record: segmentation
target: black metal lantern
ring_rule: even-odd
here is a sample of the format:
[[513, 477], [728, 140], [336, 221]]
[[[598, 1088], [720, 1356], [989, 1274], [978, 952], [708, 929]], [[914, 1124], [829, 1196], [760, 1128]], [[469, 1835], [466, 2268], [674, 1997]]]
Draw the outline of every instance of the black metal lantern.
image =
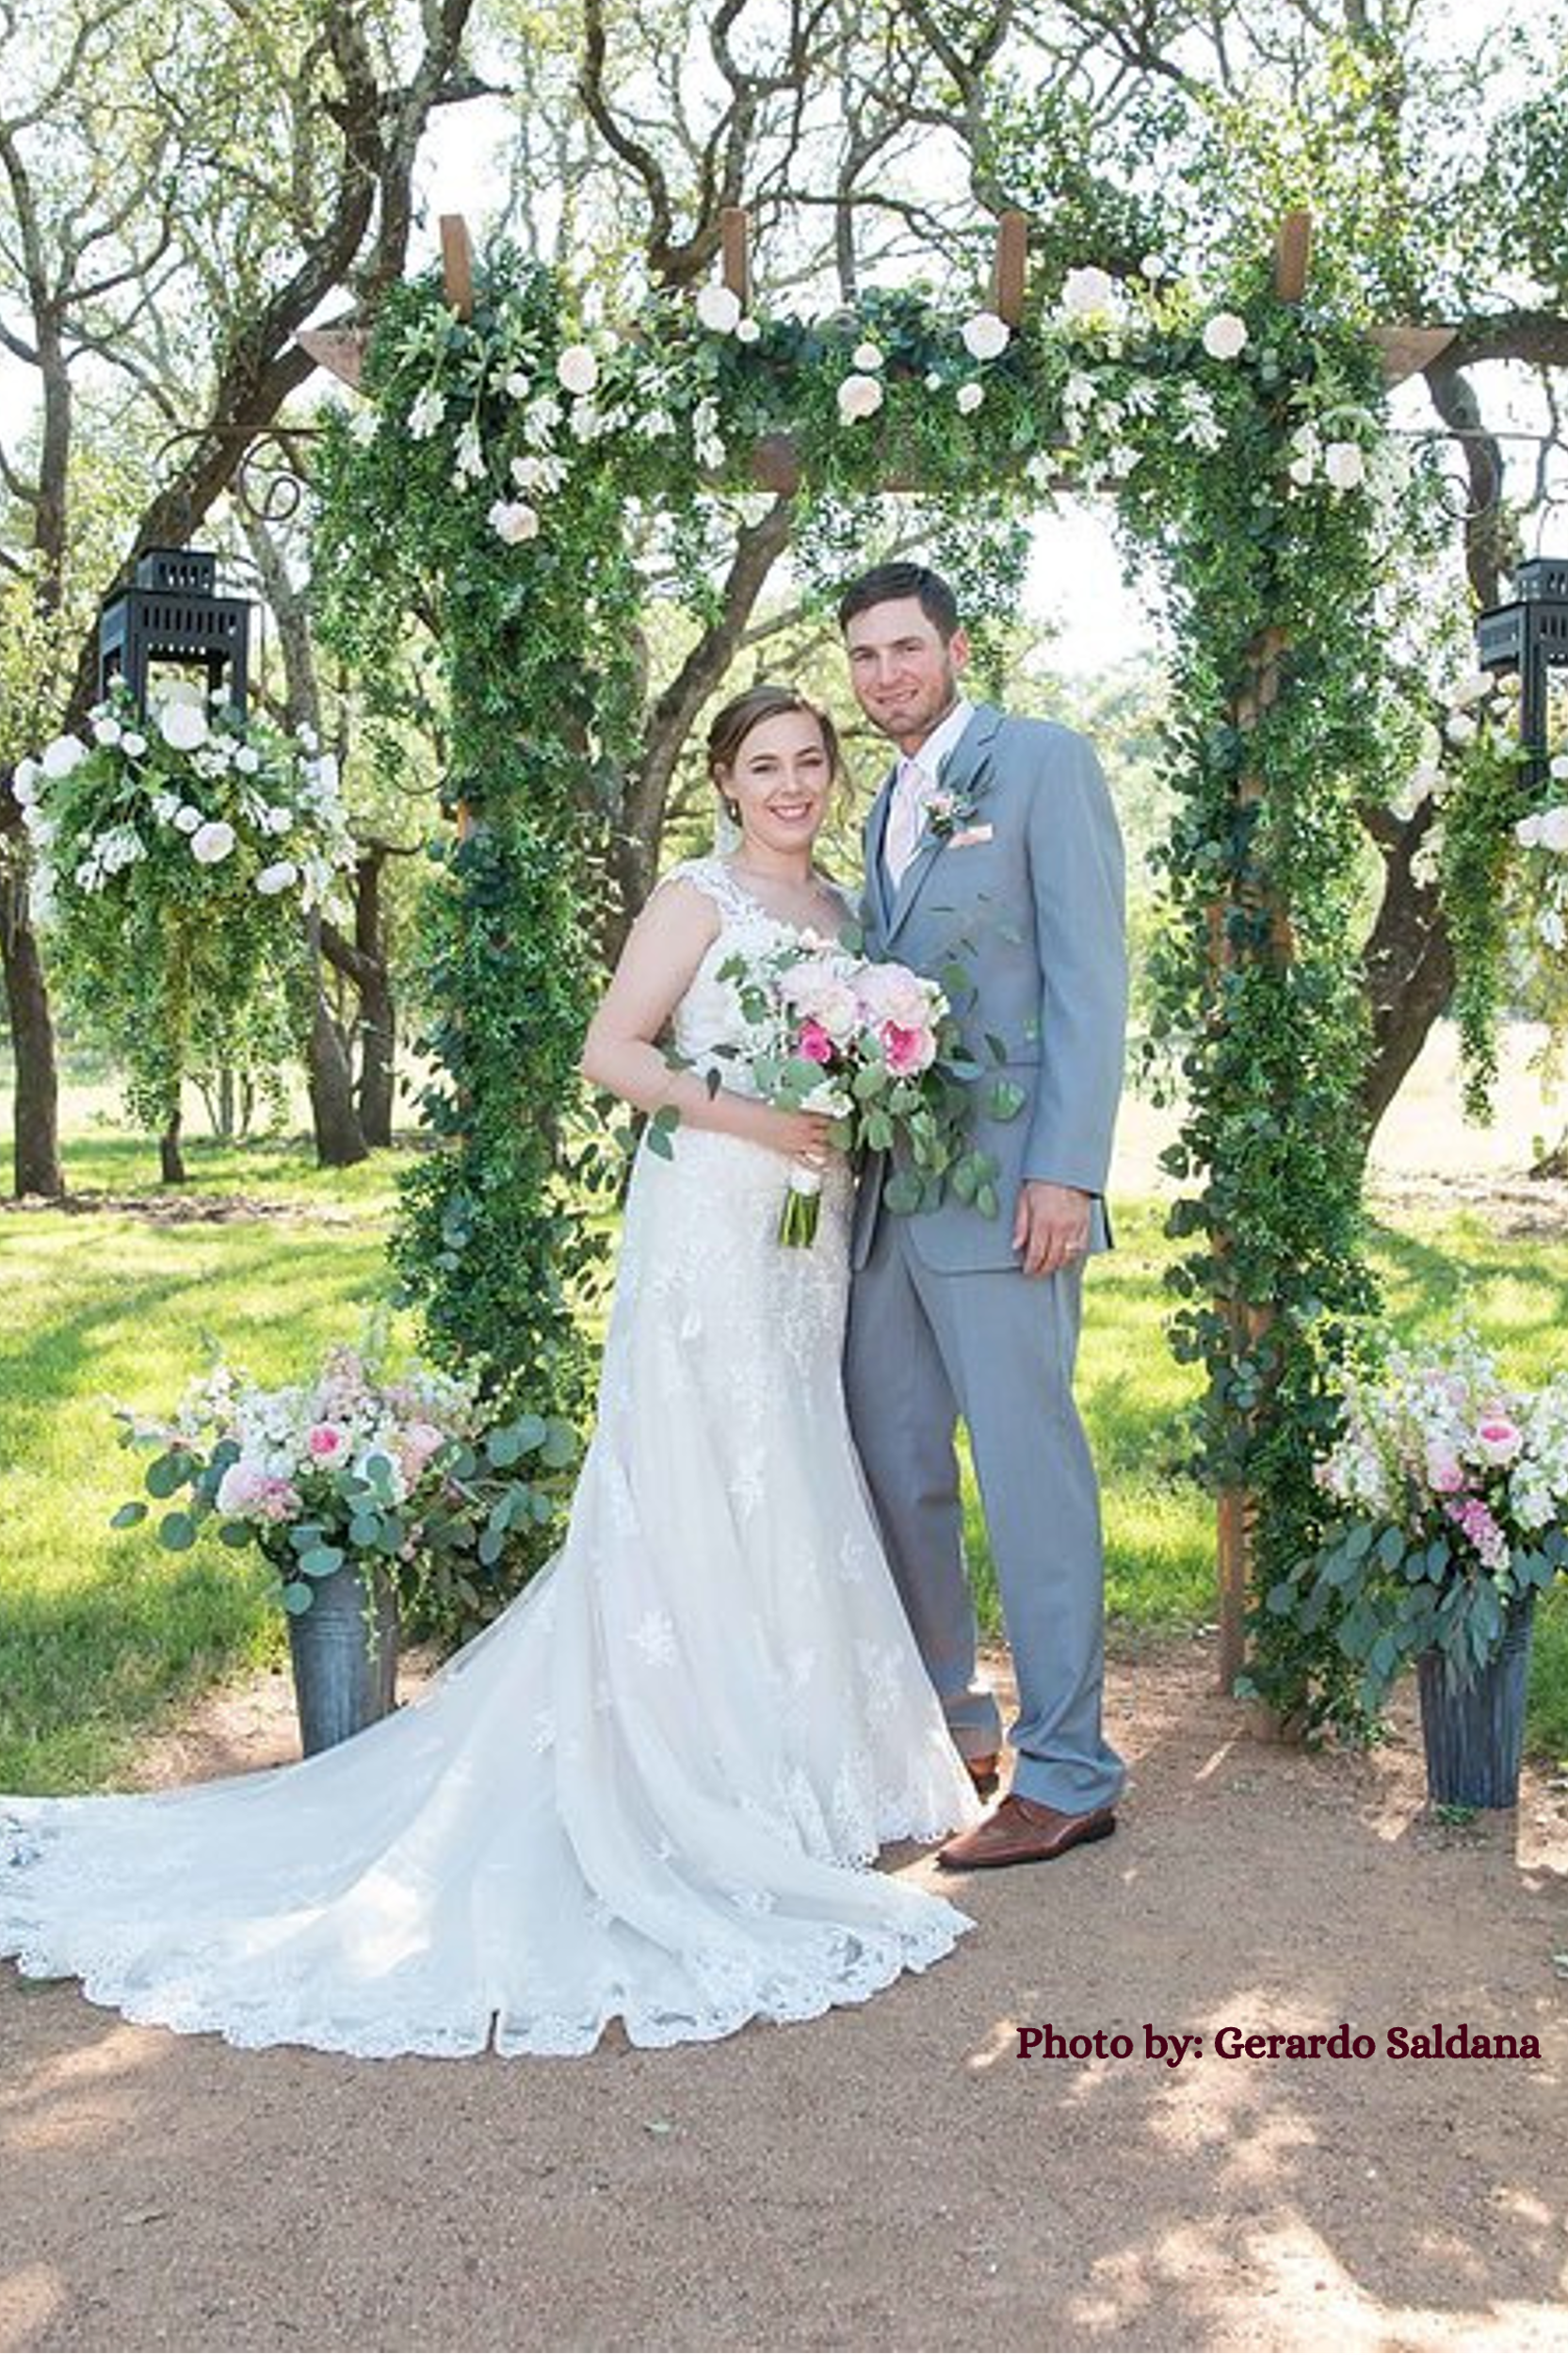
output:
[[137, 557], [135, 582], [112, 595], [103, 606], [99, 626], [98, 688], [101, 696], [115, 677], [122, 677], [138, 706], [145, 709], [150, 666], [164, 663], [204, 670], [210, 690], [226, 686], [229, 700], [242, 718], [247, 704], [251, 603], [243, 598], [218, 595], [216, 591], [217, 558], [204, 550], [154, 548]]
[[1516, 674], [1520, 681], [1520, 739], [1529, 755], [1526, 775], [1532, 784], [1543, 781], [1548, 754], [1548, 690], [1550, 671], [1568, 668], [1568, 560], [1535, 558], [1521, 563], [1514, 572], [1514, 599], [1479, 614], [1475, 627], [1480, 666], [1497, 674]]

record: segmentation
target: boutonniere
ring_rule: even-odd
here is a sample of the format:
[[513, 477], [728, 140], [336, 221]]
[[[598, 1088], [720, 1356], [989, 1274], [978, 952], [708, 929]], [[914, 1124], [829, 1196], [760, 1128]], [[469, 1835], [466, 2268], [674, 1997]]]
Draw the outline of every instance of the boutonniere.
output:
[[989, 769], [982, 765], [961, 790], [938, 785], [926, 802], [926, 822], [929, 831], [944, 842], [950, 839], [955, 834], [971, 828], [989, 780]]

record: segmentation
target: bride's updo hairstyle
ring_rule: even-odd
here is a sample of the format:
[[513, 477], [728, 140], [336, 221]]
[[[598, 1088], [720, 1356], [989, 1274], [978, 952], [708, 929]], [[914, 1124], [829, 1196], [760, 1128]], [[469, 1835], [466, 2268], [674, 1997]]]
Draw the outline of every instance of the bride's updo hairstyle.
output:
[[839, 773], [840, 756], [837, 734], [830, 715], [793, 687], [763, 681], [723, 705], [711, 723], [706, 742], [709, 775], [731, 823], [738, 821], [738, 811], [727, 792], [725, 781], [735, 766], [746, 739], [759, 723], [795, 712], [811, 717], [818, 725], [833, 778]]

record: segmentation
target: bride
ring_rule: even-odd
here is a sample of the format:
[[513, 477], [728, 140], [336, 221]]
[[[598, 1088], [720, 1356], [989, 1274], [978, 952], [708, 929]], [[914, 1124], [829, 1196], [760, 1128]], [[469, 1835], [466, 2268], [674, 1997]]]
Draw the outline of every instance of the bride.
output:
[[[614, 2018], [640, 2046], [719, 2038], [751, 2020], [797, 2021], [862, 1998], [946, 1953], [969, 1922], [944, 1899], [865, 1868], [888, 1841], [934, 1839], [979, 1812], [896, 1598], [852, 1452], [839, 1380], [851, 1178], [816, 1116], [784, 1113], [744, 1094], [740, 1064], [719, 1054], [745, 1027], [721, 966], [734, 949], [792, 929], [836, 933], [846, 907], [812, 864], [837, 759], [831, 723], [791, 689], [762, 685], [720, 711], [709, 738], [710, 771], [739, 834], [736, 850], [676, 868], [639, 919], [587, 1038], [585, 1074], [644, 1111], [672, 1104], [681, 1118], [669, 1161], [643, 1148], [630, 1187], [596, 1422], [561, 1550], [547, 1569], [410, 1705], [335, 1749], [272, 1772], [152, 1795], [0, 1800], [0, 1950], [31, 1974], [79, 1976], [88, 1996], [142, 2022], [364, 2055], [588, 2053]], [[774, 1240], [788, 1157], [823, 1163], [822, 1223], [814, 1247], [784, 1248]], [[672, 1029], [676, 1068], [654, 1043]]]

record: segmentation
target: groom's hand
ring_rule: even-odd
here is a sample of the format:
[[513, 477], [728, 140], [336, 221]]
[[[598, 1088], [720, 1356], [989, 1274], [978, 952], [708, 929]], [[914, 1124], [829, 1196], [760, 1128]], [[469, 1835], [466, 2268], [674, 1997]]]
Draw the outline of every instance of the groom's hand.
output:
[[1022, 1270], [1028, 1277], [1054, 1275], [1063, 1266], [1083, 1257], [1088, 1248], [1092, 1197], [1082, 1191], [1049, 1181], [1026, 1179], [1020, 1188], [1013, 1225], [1012, 1248], [1023, 1254]]

